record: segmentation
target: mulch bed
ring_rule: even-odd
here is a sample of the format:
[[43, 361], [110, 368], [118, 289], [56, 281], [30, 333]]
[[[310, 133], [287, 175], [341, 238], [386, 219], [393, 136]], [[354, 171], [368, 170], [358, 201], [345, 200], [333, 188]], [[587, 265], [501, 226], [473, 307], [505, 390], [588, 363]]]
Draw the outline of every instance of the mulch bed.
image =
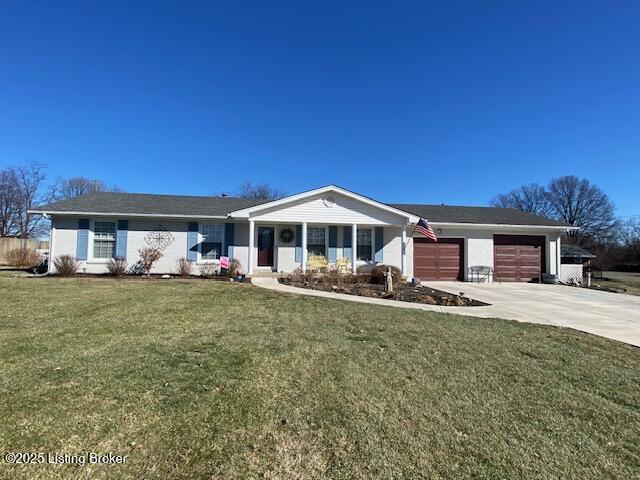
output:
[[589, 287], [585, 286], [583, 288], [608, 292], [615, 293], [620, 293], [624, 294], [628, 290], [622, 287], [615, 287], [601, 286], [597, 284], [593, 284]]
[[441, 291], [424, 286], [413, 286], [407, 283], [395, 284], [393, 292], [386, 292], [383, 286], [371, 283], [334, 285], [321, 278], [313, 279], [309, 281], [297, 280], [287, 277], [283, 277], [278, 280], [286, 285], [309, 289], [333, 292], [375, 298], [379, 298], [434, 305], [449, 306], [487, 306], [488, 304], [462, 296]]

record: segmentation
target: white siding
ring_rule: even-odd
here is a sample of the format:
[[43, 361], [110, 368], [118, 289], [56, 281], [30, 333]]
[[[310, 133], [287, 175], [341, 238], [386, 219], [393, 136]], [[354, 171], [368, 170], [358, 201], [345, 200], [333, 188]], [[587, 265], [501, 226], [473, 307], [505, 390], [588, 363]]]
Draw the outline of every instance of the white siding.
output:
[[324, 195], [318, 195], [294, 202], [258, 212], [250, 216], [257, 222], [266, 222], [299, 223], [303, 222], [334, 225], [341, 224], [386, 225], [401, 225], [405, 223], [406, 218], [379, 208], [339, 194], [331, 193], [330, 196], [334, 197], [336, 203], [332, 206], [325, 205]]
[[[163, 255], [153, 268], [151, 274], [176, 274], [176, 260], [187, 256], [187, 221], [174, 221], [135, 219], [129, 219], [129, 229], [127, 235], [127, 249], [126, 258], [129, 268], [139, 261], [139, 250], [148, 246], [145, 240], [145, 236], [158, 225], [162, 225], [173, 237], [173, 242], [162, 251]], [[58, 217], [53, 220], [55, 227], [55, 250], [54, 254], [56, 257], [65, 254], [76, 256], [78, 218]], [[89, 238], [89, 260], [80, 262], [80, 272], [102, 274], [107, 272], [107, 260], [91, 260], [92, 237], [90, 233]], [[239, 242], [245, 245], [248, 243], [248, 224], [236, 224], [234, 244]], [[234, 248], [234, 256], [239, 259], [246, 270], [247, 260], [247, 246]], [[198, 265], [194, 269], [194, 273], [198, 273]], [[215, 223], [210, 220], [202, 223]], [[56, 270], [52, 266], [52, 271]]]
[[156, 274], [176, 274], [176, 263], [178, 259], [187, 255], [187, 222], [179, 221], [134, 220], [129, 220], [129, 227], [127, 243], [127, 260], [130, 266], [134, 265], [139, 259], [139, 250], [149, 246], [145, 241], [145, 236], [159, 224], [168, 230], [174, 238], [173, 242], [166, 248], [162, 252], [162, 256], [152, 269], [151, 273]]
[[402, 251], [401, 227], [385, 227], [383, 236], [384, 240], [383, 253], [383, 259], [382, 263], [402, 269], [402, 263], [401, 259]]
[[[296, 243], [295, 238], [290, 243], [284, 243], [280, 238], [281, 231], [288, 228], [295, 232], [295, 225], [276, 225], [274, 231], [275, 238], [274, 245], [275, 243], [274, 261], [276, 265], [276, 271], [281, 272], [293, 272], [301, 263], [295, 261], [295, 247]], [[255, 243], [257, 246], [257, 239]]]
[[[63, 255], [71, 255], [75, 257], [77, 244], [77, 234], [78, 220], [73, 218], [58, 218], [54, 217], [52, 220], [52, 227], [55, 228], [55, 235], [52, 244], [55, 242], [53, 246], [53, 253], [55, 257]], [[56, 271], [52, 261], [51, 262], [50, 271], [55, 273]], [[85, 267], [85, 265], [81, 265], [81, 267]]]
[[239, 261], [241, 265], [241, 269], [246, 273], [248, 269], [248, 247], [249, 227], [248, 223], [235, 223], [234, 239], [233, 258]]
[[[546, 235], [547, 272], [557, 273], [559, 237], [556, 232], [524, 231], [520, 229], [489, 229], [479, 230], [471, 227], [453, 229], [445, 228], [437, 234], [441, 237], [453, 237], [464, 238], [464, 271], [466, 279], [468, 267], [483, 265], [493, 267], [493, 234], [506, 234]], [[169, 221], [137, 219], [129, 219], [129, 228], [127, 244], [127, 260], [130, 266], [138, 262], [138, 250], [146, 246], [145, 235], [158, 224], [162, 225], [170, 231], [174, 238], [172, 244], [163, 251], [163, 256], [154, 268], [153, 273], [175, 273], [177, 259], [186, 256], [187, 240], [187, 221]], [[54, 217], [52, 225], [55, 229], [52, 248], [56, 257], [63, 254], [76, 255], [77, 231], [78, 219], [69, 217]], [[278, 272], [291, 272], [301, 264], [295, 261], [295, 240], [287, 244], [280, 240], [280, 232], [285, 228], [290, 228], [295, 231], [295, 223], [301, 222], [302, 217], [288, 223], [270, 223], [274, 226], [275, 244], [274, 258], [275, 268]], [[383, 263], [401, 268], [401, 230], [399, 226], [385, 226], [384, 232]], [[239, 260], [244, 271], [248, 270], [248, 239], [249, 227], [248, 223], [235, 223], [233, 257]], [[89, 262], [81, 262], [81, 268], [88, 273], [106, 273], [106, 261]], [[407, 278], [413, 277], [413, 243], [410, 237], [407, 249]], [[338, 225], [338, 257], [343, 257], [343, 227]], [[257, 238], [253, 241], [256, 249], [254, 257], [257, 260]], [[321, 224], [320, 220], [309, 220], [309, 224]], [[264, 222], [256, 222], [256, 236], [258, 228]], [[407, 235], [411, 235], [411, 229], [407, 227]], [[370, 219], [368, 226], [373, 226]], [[364, 227], [364, 222], [358, 222]], [[89, 250], [92, 246], [90, 241]]]
[[[545, 244], [546, 258], [546, 271], [555, 274], [557, 270], [557, 258], [555, 254], [557, 247], [557, 235], [536, 231], [526, 231], [506, 228], [496, 229], [484, 229], [462, 228], [456, 229], [444, 228], [437, 235], [443, 238], [464, 238], [464, 278], [468, 281], [468, 268], [472, 266], [485, 266], [494, 267], [494, 245], [493, 238], [494, 234], [527, 235], [546, 236]], [[409, 278], [413, 277], [413, 241], [409, 238], [409, 246], [407, 252], [407, 269]]]

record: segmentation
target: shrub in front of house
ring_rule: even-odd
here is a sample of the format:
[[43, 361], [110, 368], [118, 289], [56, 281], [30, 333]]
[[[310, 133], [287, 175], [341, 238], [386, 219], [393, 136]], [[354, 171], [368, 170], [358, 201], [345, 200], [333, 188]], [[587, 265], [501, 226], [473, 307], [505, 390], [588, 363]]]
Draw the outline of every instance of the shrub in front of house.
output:
[[55, 258], [53, 262], [55, 268], [60, 276], [66, 277], [70, 277], [75, 275], [78, 271], [79, 265], [75, 257], [71, 255], [62, 255]]
[[205, 263], [200, 266], [200, 276], [204, 278], [212, 278], [218, 275], [219, 271], [219, 267], [212, 263]]
[[391, 268], [392, 277], [394, 285], [402, 281], [402, 277], [401, 272], [398, 267], [381, 264], [376, 266], [371, 270], [370, 275], [371, 279], [371, 283], [376, 284], [384, 285], [385, 283], [386, 273], [389, 268]]
[[371, 283], [371, 272], [370, 268], [365, 266], [366, 267], [357, 267], [356, 274], [353, 278], [353, 283], [361, 285], [367, 283]]
[[227, 270], [227, 274], [228, 276], [233, 278], [242, 273], [242, 268], [241, 263], [238, 259], [233, 259], [229, 261], [229, 266]]
[[192, 272], [193, 268], [193, 263], [189, 261], [183, 257], [176, 260], [176, 266], [177, 274], [181, 277], [185, 278], [190, 276]]
[[125, 275], [127, 266], [127, 262], [125, 258], [121, 257], [116, 257], [108, 261], [107, 265], [107, 269], [110, 275], [120, 278]]
[[139, 250], [139, 255], [140, 259], [139, 263], [141, 271], [149, 277], [154, 264], [162, 257], [162, 253], [160, 250], [153, 248], [147, 247]]
[[19, 249], [14, 249], [7, 252], [6, 257], [7, 263], [11, 266], [21, 269], [32, 269], [37, 267], [44, 262], [44, 256], [42, 255], [34, 249], [24, 248], [17, 248]]

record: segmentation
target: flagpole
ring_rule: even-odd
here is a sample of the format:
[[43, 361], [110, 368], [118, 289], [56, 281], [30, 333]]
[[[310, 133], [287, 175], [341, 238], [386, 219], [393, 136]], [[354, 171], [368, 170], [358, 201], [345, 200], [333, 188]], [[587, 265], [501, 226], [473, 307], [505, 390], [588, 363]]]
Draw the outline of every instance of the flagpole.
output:
[[413, 229], [411, 233], [407, 239], [407, 240], [404, 246], [405, 247], [405, 249], [409, 242], [409, 239], [412, 238], [418, 223], [417, 221], [414, 225]]

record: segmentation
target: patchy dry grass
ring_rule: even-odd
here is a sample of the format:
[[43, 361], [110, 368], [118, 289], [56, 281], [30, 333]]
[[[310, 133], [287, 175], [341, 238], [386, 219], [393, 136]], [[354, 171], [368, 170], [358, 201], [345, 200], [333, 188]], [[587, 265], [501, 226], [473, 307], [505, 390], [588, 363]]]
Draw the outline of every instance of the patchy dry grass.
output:
[[636, 295], [640, 295], [640, 274], [636, 273], [618, 272], [608, 271], [603, 274], [604, 278], [593, 278], [591, 283], [610, 288], [624, 288], [627, 294]]
[[0, 277], [1, 451], [78, 453], [92, 451], [128, 455], [127, 463], [117, 466], [8, 465], [0, 461], [0, 476], [7, 478], [267, 478], [278, 479], [359, 478], [576, 478], [638, 478], [640, 463], [640, 354], [636, 348], [570, 330], [498, 320], [485, 320], [280, 294], [243, 285], [200, 281], [135, 281]]

